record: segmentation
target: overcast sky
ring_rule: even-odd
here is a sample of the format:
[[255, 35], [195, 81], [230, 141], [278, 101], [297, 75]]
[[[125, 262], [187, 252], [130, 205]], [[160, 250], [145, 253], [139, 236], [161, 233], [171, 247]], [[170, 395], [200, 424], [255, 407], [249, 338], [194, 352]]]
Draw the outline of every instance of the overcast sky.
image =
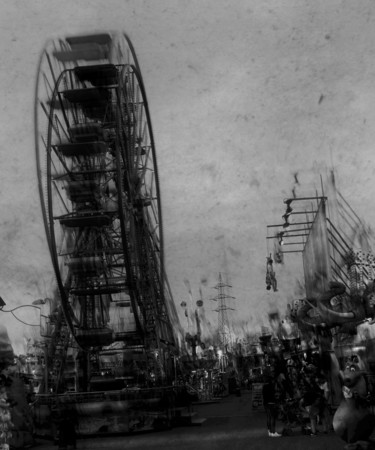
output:
[[[236, 298], [227, 303], [236, 310], [229, 314], [232, 322], [245, 322], [256, 331], [267, 322], [267, 313], [274, 308], [283, 311], [287, 302], [299, 295], [296, 282], [299, 277], [300, 255], [288, 256], [283, 267], [276, 267], [280, 290], [276, 293], [265, 290], [266, 224], [280, 223], [284, 200], [295, 187], [297, 195], [314, 195], [329, 168], [334, 167], [339, 189], [362, 218], [371, 225], [374, 221], [375, 63], [375, 3], [371, 0], [354, 1], [328, 0], [235, 0], [169, 0], [89, 0], [2, 0], [0, 19], [0, 52], [1, 126], [0, 229], [2, 262], [0, 266], [0, 294], [10, 308], [51, 294], [54, 284], [44, 233], [37, 189], [33, 121], [34, 89], [38, 58], [48, 38], [100, 31], [125, 31], [132, 40], [142, 71], [152, 118], [161, 184], [167, 273], [179, 312], [181, 301], [189, 301], [186, 279], [190, 282], [194, 302], [202, 289], [206, 317], [215, 327], [217, 320], [213, 299], [219, 272], [226, 273], [233, 288], [227, 293]], [[14, 320], [9, 313], [0, 317], [7, 326], [17, 351], [21, 351], [22, 336], [32, 332]], [[19, 311], [19, 318], [38, 323], [37, 314], [25, 308]]]

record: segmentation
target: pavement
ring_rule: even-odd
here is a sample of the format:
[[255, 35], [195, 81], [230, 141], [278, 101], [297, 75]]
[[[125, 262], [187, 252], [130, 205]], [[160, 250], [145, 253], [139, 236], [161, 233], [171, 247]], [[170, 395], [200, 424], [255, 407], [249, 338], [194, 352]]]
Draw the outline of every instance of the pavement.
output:
[[[103, 449], [108, 450], [115, 449], [128, 450], [139, 449], [146, 450], [150, 449], [175, 450], [256, 450], [260, 449], [279, 450], [343, 450], [345, 443], [333, 433], [326, 434], [320, 433], [315, 437], [303, 435], [299, 429], [294, 429], [292, 436], [276, 438], [268, 437], [265, 412], [261, 410], [252, 410], [251, 391], [242, 391], [241, 396], [229, 395], [216, 403], [198, 404], [193, 407], [198, 417], [206, 418], [205, 422], [199, 426], [176, 427], [169, 430], [148, 433], [117, 436], [81, 438], [77, 440], [77, 449]], [[38, 450], [57, 450], [58, 447], [51, 442], [38, 439], [33, 449]], [[280, 433], [283, 428], [283, 424], [278, 422], [277, 428]]]

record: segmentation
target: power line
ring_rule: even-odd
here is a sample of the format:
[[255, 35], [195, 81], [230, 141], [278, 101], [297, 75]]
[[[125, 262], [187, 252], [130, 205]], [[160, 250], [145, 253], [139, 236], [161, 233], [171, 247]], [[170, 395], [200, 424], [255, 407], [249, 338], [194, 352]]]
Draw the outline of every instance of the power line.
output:
[[17, 317], [13, 312], [14, 311], [3, 311], [5, 312], [9, 312], [13, 315], [15, 319], [24, 324], [28, 326], [33, 326], [40, 327], [40, 324], [30, 324], [26, 322], [25, 322]]
[[14, 311], [20, 309], [20, 308], [31, 307], [38, 309], [40, 312], [40, 307], [33, 305], [21, 305], [9, 310], [4, 310], [3, 307], [1, 308], [0, 309], [1, 312], [7, 313], [11, 313], [16, 320], [28, 326], [35, 326], [40, 327], [40, 324], [31, 324], [24, 321], [17, 317], [14, 313]]

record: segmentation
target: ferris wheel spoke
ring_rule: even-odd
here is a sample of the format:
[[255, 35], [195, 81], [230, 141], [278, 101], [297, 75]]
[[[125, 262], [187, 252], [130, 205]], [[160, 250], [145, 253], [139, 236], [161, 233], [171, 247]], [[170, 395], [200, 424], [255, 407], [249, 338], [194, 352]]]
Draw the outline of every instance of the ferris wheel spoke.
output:
[[51, 163], [53, 167], [54, 171], [53, 174], [57, 174], [60, 172], [59, 171], [56, 166], [55, 163], [54, 159], [52, 157], [54, 153], [57, 158], [58, 161], [61, 165], [64, 171], [67, 176], [71, 175], [71, 171], [69, 167], [67, 166], [66, 162], [57, 148], [57, 146], [52, 146], [51, 148], [53, 152], [53, 154], [50, 151], [49, 151], [51, 159]]
[[[135, 97], [134, 101], [136, 110], [136, 124], [139, 124], [140, 120], [140, 116], [139, 118], [142, 108], [141, 97], [141, 93], [140, 89], [138, 85], [136, 85], [135, 93]], [[136, 134], [138, 134], [137, 132]]]
[[151, 201], [151, 206], [150, 206], [152, 211], [154, 220], [150, 221], [150, 222], [154, 224], [158, 224], [158, 216], [155, 205], [154, 201]]
[[47, 118], [49, 122], [53, 128], [56, 133], [57, 131], [57, 129], [54, 123], [53, 122], [52, 118], [49, 117], [49, 112], [46, 107], [44, 103], [41, 102], [40, 105]]
[[53, 182], [53, 186], [55, 187], [55, 190], [61, 202], [61, 206], [62, 204], [64, 208], [66, 212], [66, 213], [70, 213], [70, 209], [67, 205], [64, 198], [63, 198], [59, 189], [55, 182]]
[[47, 104], [52, 101], [52, 98], [54, 90], [54, 83], [52, 78], [52, 85], [49, 78], [47, 74], [45, 73], [44, 72], [42, 76], [44, 84], [44, 88], [46, 95], [47, 96], [41, 100], [43, 101], [39, 102], [43, 104], [45, 103]]
[[141, 138], [142, 142], [146, 143], [147, 146], [148, 144], [148, 132], [149, 132], [146, 120], [143, 126], [143, 130], [141, 134]]
[[156, 193], [154, 191], [155, 176], [155, 172], [153, 171], [152, 170], [149, 184], [149, 195], [150, 199], [154, 199], [154, 201], [157, 200], [155, 196], [154, 196]]
[[46, 55], [47, 60], [51, 75], [52, 75], [53, 85], [55, 86], [57, 82], [57, 77], [56, 77], [54, 69], [52, 64], [50, 55], [47, 52]]
[[139, 178], [139, 189], [137, 190], [140, 190], [141, 186], [144, 186], [144, 182], [147, 170], [151, 170], [148, 166], [148, 162], [151, 151], [151, 147], [148, 147], [146, 153], [144, 160], [140, 169], [139, 168], [140, 173]]
[[[55, 117], [58, 128], [56, 125], [55, 129], [57, 134], [59, 135], [60, 141], [61, 143], [61, 135], [59, 132], [61, 129], [67, 140], [70, 139], [70, 138], [63, 125], [59, 117]], [[68, 123], [67, 124], [68, 126]]]
[[136, 91], [138, 87], [137, 78], [132, 66], [128, 65], [130, 74], [129, 77], [130, 87], [127, 92], [129, 97], [128, 101], [129, 101], [130, 104], [134, 109]]

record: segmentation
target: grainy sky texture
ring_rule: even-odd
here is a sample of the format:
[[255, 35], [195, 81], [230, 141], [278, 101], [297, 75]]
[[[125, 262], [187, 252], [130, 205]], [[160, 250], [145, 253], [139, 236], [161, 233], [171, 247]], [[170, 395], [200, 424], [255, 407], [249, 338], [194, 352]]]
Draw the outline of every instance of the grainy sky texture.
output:
[[[0, 267], [0, 293], [9, 308], [51, 295], [54, 286], [52, 270], [45, 240], [37, 189], [33, 121], [34, 89], [38, 59], [47, 38], [104, 31], [125, 31], [131, 38], [140, 63], [151, 112], [161, 183], [167, 272], [179, 313], [181, 301], [190, 301], [186, 280], [190, 282], [194, 303], [202, 291], [206, 316], [214, 328], [217, 322], [213, 299], [219, 272], [223, 272], [232, 286], [228, 293], [237, 298], [227, 305], [236, 309], [229, 314], [233, 324], [258, 331], [261, 324], [267, 325], [267, 312], [276, 308], [283, 312], [287, 302], [301, 295], [296, 280], [301, 277], [299, 255], [287, 256], [284, 267], [276, 267], [279, 283], [279, 292], [265, 291], [266, 224], [280, 223], [284, 210], [282, 201], [295, 188], [297, 195], [314, 195], [330, 169], [334, 168], [339, 189], [359, 215], [370, 225], [374, 222], [375, 62], [375, 5], [374, 1], [324, 0], [188, 0], [89, 0], [2, 0], [0, 19], [0, 55], [1, 123], [0, 232], [2, 260]], [[23, 352], [23, 337], [32, 335], [32, 328], [23, 326], [9, 314], [1, 314], [0, 319], [6, 325], [17, 352]], [[17, 315], [28, 322], [38, 323], [38, 313], [22, 308]]]

